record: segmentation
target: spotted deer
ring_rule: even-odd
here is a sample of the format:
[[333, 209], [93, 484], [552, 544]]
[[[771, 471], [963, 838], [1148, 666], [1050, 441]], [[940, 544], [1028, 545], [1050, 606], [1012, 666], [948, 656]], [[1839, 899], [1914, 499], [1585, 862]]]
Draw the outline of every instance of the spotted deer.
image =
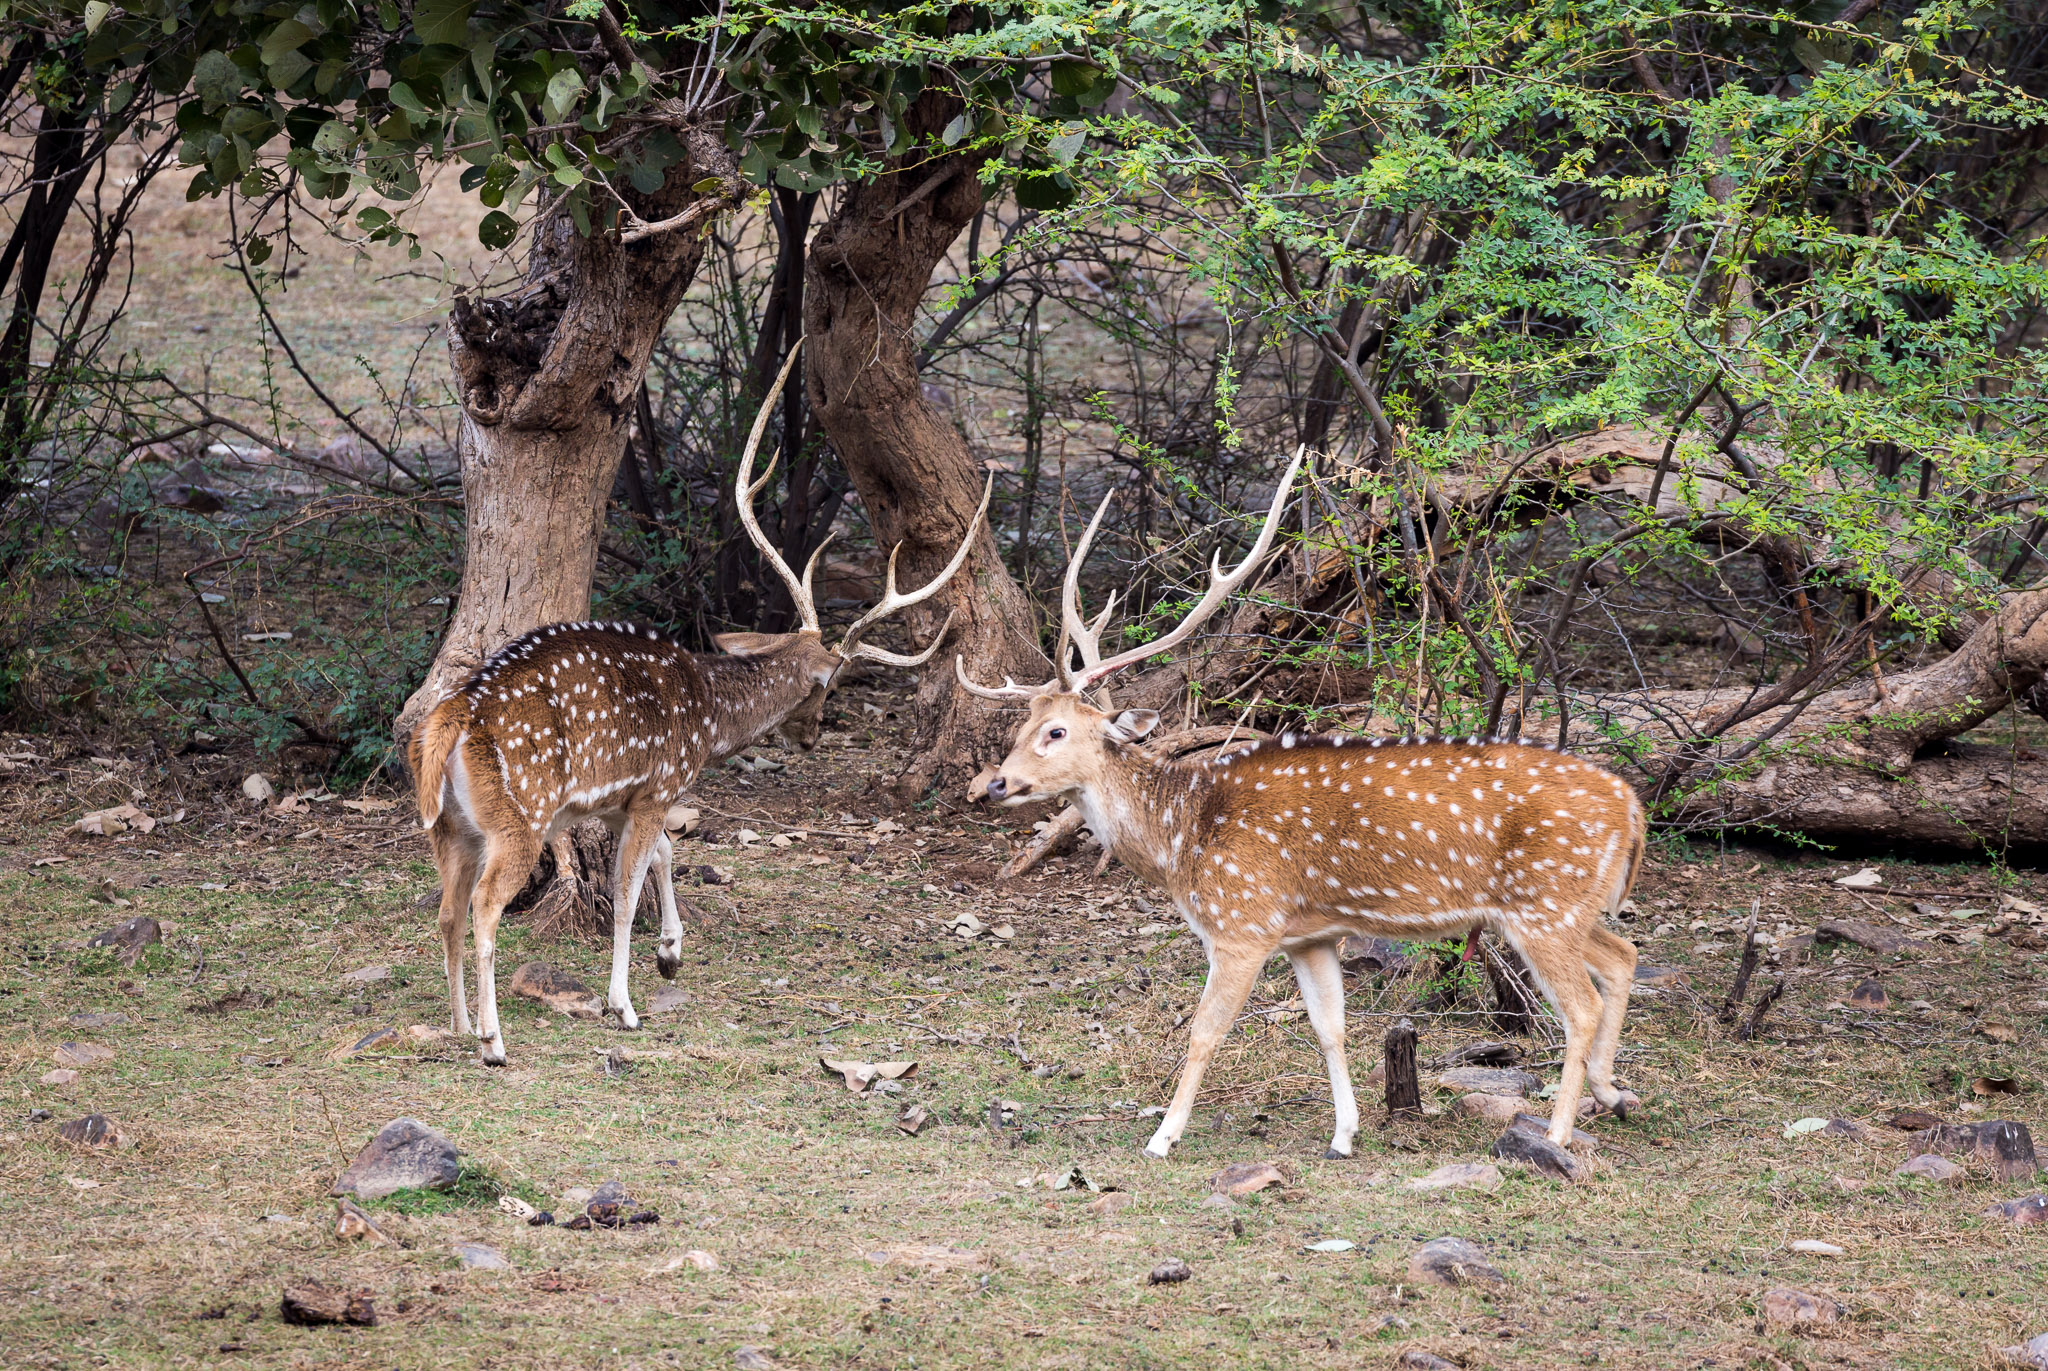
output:
[[1547, 1136], [1568, 1143], [1584, 1084], [1602, 1105], [1620, 1112], [1631, 1099], [1613, 1084], [1612, 1071], [1636, 960], [1635, 948], [1601, 923], [1628, 895], [1642, 860], [1647, 821], [1630, 786], [1592, 761], [1503, 740], [1283, 735], [1196, 761], [1159, 759], [1138, 745], [1159, 723], [1155, 711], [1098, 709], [1087, 693], [1112, 674], [1185, 641], [1266, 560], [1301, 460], [1295, 457], [1250, 554], [1227, 575], [1213, 559], [1206, 593], [1176, 628], [1157, 640], [1103, 659], [1096, 644], [1107, 613], [1090, 624], [1080, 610], [1077, 575], [1109, 502], [1106, 497], [1069, 561], [1062, 594], [1062, 632], [1054, 680], [1039, 686], [977, 686], [955, 656], [962, 687], [983, 699], [1026, 701], [1030, 710], [984, 794], [1004, 806], [1063, 796], [1082, 810], [1088, 827], [1129, 869], [1164, 888], [1209, 955], [1208, 979], [1192, 1022], [1185, 1071], [1146, 1153], [1163, 1158], [1187, 1126], [1205, 1070], [1271, 955], [1286, 953], [1326, 1063], [1336, 1118], [1327, 1156], [1351, 1156], [1359, 1116], [1345, 1055], [1344, 987], [1336, 948], [1347, 933], [1426, 941], [1484, 929], [1503, 937], [1526, 962], [1566, 1028], [1565, 1062]]
[[462, 975], [465, 921], [474, 914], [478, 984], [477, 1033], [486, 1065], [506, 1061], [495, 993], [495, 933], [505, 906], [525, 882], [542, 850], [574, 824], [601, 819], [618, 839], [612, 878], [613, 950], [606, 1005], [626, 1030], [639, 1027], [627, 988], [630, 927], [650, 865], [657, 869], [661, 925], [656, 964], [671, 979], [679, 968], [681, 930], [671, 876], [672, 844], [664, 829], [665, 814], [705, 767], [732, 756], [775, 728], [805, 750], [816, 743], [824, 698], [850, 660], [914, 667], [930, 660], [951, 625], [950, 615], [923, 653], [903, 655], [861, 641], [878, 621], [933, 597], [963, 564], [988, 503], [990, 485], [958, 551], [937, 577], [919, 590], [899, 594], [892, 552], [881, 602], [854, 623], [835, 647], [825, 645], [811, 584], [821, 545], [798, 579], [764, 536], [751, 504], [774, 470], [752, 476], [759, 441], [790, 369], [786, 365], [758, 416], [739, 463], [736, 506], [748, 535], [789, 590], [801, 626], [791, 634], [729, 633], [713, 639], [721, 654], [692, 653], [655, 631], [621, 623], [568, 623], [540, 627], [506, 645], [428, 714], [409, 744], [420, 815], [442, 880], [440, 922], [455, 1031], [472, 1032]]

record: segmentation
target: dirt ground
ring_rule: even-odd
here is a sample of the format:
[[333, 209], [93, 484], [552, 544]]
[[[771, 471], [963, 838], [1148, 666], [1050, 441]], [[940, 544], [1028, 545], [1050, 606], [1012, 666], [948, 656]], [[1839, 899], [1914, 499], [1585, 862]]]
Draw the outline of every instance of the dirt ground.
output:
[[[1284, 962], [1275, 963], [1213, 1071], [1186, 1141], [1163, 1163], [1138, 1153], [1169, 1093], [1204, 968], [1199, 945], [1135, 878], [1084, 849], [1010, 885], [992, 876], [1027, 831], [966, 808], [889, 814], [862, 794], [896, 759], [900, 682], [843, 690], [823, 747], [778, 769], [724, 769], [697, 789], [705, 828], [677, 848], [687, 932], [679, 1002], [654, 1013], [653, 938], [635, 937], [632, 990], [646, 1027], [631, 1035], [508, 994], [512, 968], [538, 958], [602, 987], [607, 949], [507, 921], [499, 973], [510, 1065], [486, 1070], [469, 1044], [340, 1055], [375, 1029], [448, 1023], [426, 852], [403, 795], [342, 796], [263, 805], [242, 796], [245, 755], [86, 752], [47, 738], [6, 736], [0, 791], [0, 1065], [8, 1104], [0, 1125], [0, 1362], [10, 1366], [513, 1367], [1425, 1366], [1506, 1367], [1959, 1367], [2044, 1330], [2041, 1233], [1979, 1215], [2042, 1181], [1998, 1181], [1979, 1163], [1948, 1184], [1895, 1176], [1910, 1152], [1894, 1112], [2043, 1124], [2038, 1063], [2048, 988], [2023, 903], [2045, 898], [2033, 873], [1878, 861], [1880, 890], [1839, 891], [1843, 862], [1748, 850], [1660, 849], [1624, 926], [1649, 962], [1686, 976], [1633, 997], [1621, 1072], [1646, 1105], [1627, 1120], [1595, 1118], [1594, 1176], [1575, 1185], [1504, 1165], [1498, 1188], [1416, 1191], [1407, 1183], [1447, 1163], [1483, 1161], [1499, 1126], [1461, 1115], [1426, 1082], [1427, 1116], [1391, 1128], [1370, 1093], [1357, 1158], [1327, 1161], [1328, 1089]], [[463, 1151], [463, 1185], [367, 1205], [394, 1246], [339, 1240], [328, 1185], [371, 1134], [402, 1115], [444, 1131]], [[1360, 969], [1349, 982], [1354, 1071], [1363, 1077], [1392, 1018], [1428, 995], [1433, 957], [1407, 977]], [[501, 1194], [568, 1216], [565, 1192], [613, 1178], [661, 1221], [619, 1230], [535, 1227], [500, 1210]], [[1787, 987], [1749, 1043], [1717, 1020], [1753, 900], [1772, 948], [1754, 982]], [[280, 1320], [280, 1291], [309, 1278], [372, 1296], [376, 1326], [307, 1328]], [[1499, 1286], [1425, 1287], [1407, 1273], [1414, 1248], [1442, 1235], [1471, 1239], [1505, 1277]], [[1443, 1012], [1416, 1013], [1425, 1061], [1497, 1032], [1476, 989]], [[1841, 1321], [1807, 1334], [1761, 1323], [1762, 1294], [1782, 1285], [1840, 1302]], [[1894, 956], [1799, 938], [1823, 918], [1857, 918], [1926, 940]], [[86, 940], [137, 913], [159, 920], [164, 939], [129, 968]], [[854, 1094], [819, 1058], [917, 1062], [893, 1088]], [[1228, 1163], [1274, 1163], [1286, 1182], [1220, 1206], [1210, 1178]], [[108, 837], [67, 831], [82, 813], [130, 802], [170, 823]], [[63, 1142], [59, 1125], [103, 1112], [121, 1137], [97, 1150]], [[65, 1043], [112, 1049], [68, 1084], [44, 1083]], [[498, 1248], [510, 1270], [463, 1269], [452, 1249], [467, 1241]], [[1803, 1118], [1855, 1119], [1867, 1137], [1786, 1131]], [[1013, 936], [962, 938], [947, 926], [963, 913]], [[1529, 1068], [1554, 1080], [1555, 1053], [1525, 1038]], [[1147, 1273], [1174, 1257], [1193, 1277], [1153, 1286]], [[1839, 1246], [1839, 1257], [1791, 1252], [1803, 1238]], [[1973, 1093], [1978, 1079], [2014, 1082], [2018, 1095]], [[1848, 1002], [1872, 978], [1888, 1007]]]

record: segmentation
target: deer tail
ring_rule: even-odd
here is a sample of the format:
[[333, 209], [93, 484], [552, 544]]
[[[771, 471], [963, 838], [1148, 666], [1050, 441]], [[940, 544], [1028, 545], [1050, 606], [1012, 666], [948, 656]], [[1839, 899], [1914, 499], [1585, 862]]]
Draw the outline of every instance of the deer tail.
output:
[[431, 829], [441, 815], [447, 759], [463, 735], [465, 722], [459, 704], [451, 698], [436, 706], [414, 733], [409, 746], [411, 767], [416, 781], [416, 796], [422, 827]]

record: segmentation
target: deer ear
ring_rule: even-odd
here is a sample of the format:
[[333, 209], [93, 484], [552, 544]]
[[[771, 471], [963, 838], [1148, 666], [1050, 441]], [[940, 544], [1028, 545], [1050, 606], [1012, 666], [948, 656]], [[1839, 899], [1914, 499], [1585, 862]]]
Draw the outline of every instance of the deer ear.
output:
[[1136, 742], [1151, 732], [1158, 725], [1161, 716], [1156, 710], [1124, 710], [1112, 720], [1105, 720], [1104, 731], [1110, 738], [1120, 742]]
[[733, 656], [746, 657], [767, 655], [773, 652], [786, 641], [786, 636], [753, 632], [734, 632], [713, 636], [713, 642], [721, 651]]

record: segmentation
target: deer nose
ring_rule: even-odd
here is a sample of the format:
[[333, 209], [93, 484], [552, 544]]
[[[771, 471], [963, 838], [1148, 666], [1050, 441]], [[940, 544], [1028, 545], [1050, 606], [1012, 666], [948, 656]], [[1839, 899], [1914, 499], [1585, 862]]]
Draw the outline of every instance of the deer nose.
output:
[[986, 788], [988, 796], [992, 799], [1003, 799], [1007, 793], [1007, 784], [1005, 778], [999, 774], [989, 781]]

